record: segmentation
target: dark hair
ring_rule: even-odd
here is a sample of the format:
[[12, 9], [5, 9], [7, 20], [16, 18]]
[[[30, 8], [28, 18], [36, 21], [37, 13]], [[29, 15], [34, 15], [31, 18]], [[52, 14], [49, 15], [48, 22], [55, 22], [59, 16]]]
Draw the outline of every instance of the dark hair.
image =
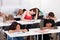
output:
[[20, 14], [21, 16], [22, 13], [19, 13], [22, 11], [23, 12], [23, 10], [24, 9], [19, 9], [17, 14]]
[[[15, 30], [17, 25], [20, 25], [21, 26], [22, 25], [16, 22], [14, 22], [10, 25], [9, 30]], [[20, 27], [20, 28], [21, 28], [22, 27]]]
[[55, 21], [51, 19], [44, 19], [44, 27], [45, 27], [47, 23], [51, 23], [52, 24], [51, 27], [54, 27], [55, 25]]
[[29, 10], [32, 11], [33, 9], [33, 12], [36, 12], [36, 9], [38, 9], [38, 13], [41, 11], [37, 8], [33, 8]]
[[9, 14], [8, 16], [8, 20], [14, 20], [14, 19], [13, 15]]
[[27, 11], [25, 10], [27, 9], [23, 9], [23, 12]]
[[48, 16], [53, 17], [55, 16], [53, 12], [49, 12]]
[[37, 8], [33, 8], [29, 10], [32, 11], [32, 9], [34, 13], [35, 11], [35, 14], [31, 15], [34, 17], [35, 15], [36, 17], [36, 9], [38, 9], [38, 17], [39, 15], [40, 10]]

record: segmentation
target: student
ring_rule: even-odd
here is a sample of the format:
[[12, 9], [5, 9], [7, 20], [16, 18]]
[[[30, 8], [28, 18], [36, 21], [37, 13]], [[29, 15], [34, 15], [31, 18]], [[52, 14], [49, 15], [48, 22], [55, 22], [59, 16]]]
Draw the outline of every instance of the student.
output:
[[43, 19], [44, 15], [43, 10], [42, 9], [38, 9], [38, 13], [39, 13], [38, 19]]
[[33, 19], [37, 19], [39, 15], [39, 11], [38, 8], [33, 8], [29, 10], [34, 12], [36, 12], [32, 15]]
[[21, 20], [27, 21], [32, 20], [32, 15], [36, 12], [30, 11], [25, 11], [22, 16]]
[[[10, 27], [8, 32], [10, 33], [21, 32], [27, 32], [27, 29], [22, 29], [21, 24], [17, 23], [18, 22], [13, 22]], [[24, 40], [24, 37], [14, 37], [13, 40]], [[12, 40], [12, 38], [8, 36], [8, 40]]]
[[53, 12], [49, 12], [47, 18], [48, 19], [57, 20], [57, 19]]
[[32, 15], [34, 19], [35, 16], [36, 18], [37, 19], [42, 19], [43, 17], [43, 12], [37, 8], [33, 8], [29, 10], [32, 10], [36, 13]]
[[[54, 20], [50, 19], [42, 19], [44, 20], [43, 23], [44, 27], [40, 27], [42, 31], [43, 30], [48, 29], [52, 29], [56, 28], [55, 25], [55, 24]], [[43, 36], [43, 40], [50, 40], [50, 38], [49, 34], [44, 34]], [[41, 34], [39, 37], [39, 40], [41, 40]]]
[[1, 12], [0, 13], [0, 22], [4, 22], [5, 18], [6, 15]]
[[18, 16], [22, 16], [23, 12], [23, 9], [19, 9], [17, 14], [16, 15]]
[[10, 15], [6, 15], [5, 18], [6, 18], [5, 22], [14, 22], [15, 21], [13, 15], [9, 14]]

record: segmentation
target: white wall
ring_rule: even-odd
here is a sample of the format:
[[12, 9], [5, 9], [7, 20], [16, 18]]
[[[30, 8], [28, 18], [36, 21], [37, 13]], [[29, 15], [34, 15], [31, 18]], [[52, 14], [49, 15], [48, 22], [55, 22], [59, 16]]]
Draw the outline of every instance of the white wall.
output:
[[6, 7], [19, 7], [19, 0], [3, 0], [2, 3], [3, 5], [1, 6]]
[[0, 1], [0, 9], [1, 11], [1, 7], [2, 5], [1, 0]]
[[44, 12], [46, 14], [50, 12], [51, 11], [55, 13], [58, 18], [60, 18], [60, 14], [59, 16], [60, 10], [60, 0], [3, 0], [2, 4], [3, 2], [3, 7], [2, 5], [1, 11], [2, 11], [6, 13], [15, 13], [13, 12], [19, 9], [17, 8], [23, 8], [21, 9], [25, 8], [28, 9], [36, 7], [41, 8]]
[[39, 0], [26, 0], [22, 1], [22, 7], [28, 9], [34, 8], [35, 7], [40, 8], [41, 4], [41, 1]]
[[55, 13], [58, 18], [60, 18], [60, 14], [59, 16], [60, 12], [60, 0], [41, 0], [41, 7], [44, 11], [45, 13], [49, 13], [51, 11]]
[[2, 11], [5, 13], [14, 13], [14, 11], [15, 11], [19, 8], [24, 9], [24, 8], [28, 9], [36, 7], [40, 8], [40, 5], [41, 1], [39, 0], [3, 0], [2, 2], [3, 4], [1, 10]]

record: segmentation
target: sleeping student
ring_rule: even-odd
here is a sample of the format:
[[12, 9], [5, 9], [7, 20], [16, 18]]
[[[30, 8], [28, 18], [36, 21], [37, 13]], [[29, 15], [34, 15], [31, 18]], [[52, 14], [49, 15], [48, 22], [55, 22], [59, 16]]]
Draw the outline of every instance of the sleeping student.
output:
[[[18, 22], [13, 22], [9, 28], [9, 31], [7, 32], [11, 33], [22, 32], [27, 32], [27, 29], [22, 29], [22, 28], [21, 24], [17, 23]], [[14, 37], [13, 40], [25, 40], [24, 37]], [[12, 40], [12, 38], [8, 36], [8, 40]]]
[[[55, 25], [55, 21], [51, 19], [43, 19], [43, 25], [45, 26], [41, 27], [41, 30], [49, 29], [53, 29], [56, 28]], [[43, 36], [43, 40], [50, 40], [50, 38], [49, 34], [44, 34]], [[41, 35], [39, 35], [39, 40], [41, 40]]]
[[57, 19], [54, 13], [53, 12], [49, 12], [46, 18], [48, 19], [57, 20]]

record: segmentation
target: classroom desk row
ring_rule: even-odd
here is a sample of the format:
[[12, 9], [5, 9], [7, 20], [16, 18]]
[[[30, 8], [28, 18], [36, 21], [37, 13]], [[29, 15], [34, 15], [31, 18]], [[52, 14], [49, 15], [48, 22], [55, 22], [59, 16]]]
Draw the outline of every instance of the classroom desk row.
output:
[[[31, 24], [40, 23], [41, 20], [33, 20], [29, 21], [15, 21], [23, 25]], [[9, 26], [13, 23], [11, 22], [0, 22], [0, 26], [1, 30], [0, 31], [3, 31], [3, 28], [2, 30], [3, 26]]]
[[[43, 34], [55, 33], [59, 33], [60, 32], [60, 28], [58, 26], [58, 29], [54, 29], [50, 30], [52, 29], [46, 29], [48, 30], [41, 31], [40, 28], [30, 29], [29, 28], [29, 32], [24, 33], [20, 32], [16, 32], [16, 33], [9, 34], [8, 31], [4, 31], [5, 33], [11, 37], [12, 37], [13, 40], [13, 37], [25, 36], [36, 35], [37, 35], [37, 40], [38, 40], [38, 35], [42, 35], [42, 40], [43, 40]], [[15, 21], [23, 25], [29, 24], [40, 23], [41, 20], [33, 20], [29, 21]], [[0, 25], [0, 27], [4, 26], [8, 26], [12, 24], [8, 22], [6, 23], [1, 22]], [[14, 34], [14, 35], [13, 36], [13, 34]], [[18, 34], [18, 35], [17, 36], [17, 34]]]
[[[33, 20], [27, 21], [15, 21], [23, 25], [29, 24], [40, 23], [42, 21], [39, 19], [35, 20]], [[0, 27], [5, 26], [11, 25], [11, 23], [9, 22], [0, 22]], [[56, 22], [60, 21], [59, 19], [54, 22]]]
[[[19, 37], [24, 36], [22, 37], [26, 36], [30, 36], [37, 35], [37, 40], [38, 40], [38, 35], [42, 35], [42, 40], [43, 40], [43, 34], [55, 33], [59, 33], [60, 31], [60, 27], [56, 28], [58, 29], [52, 29], [40, 30], [40, 28], [37, 28], [29, 29], [29, 31], [24, 33], [23, 32], [19, 32], [11, 33], [11, 35], [8, 31], [4, 31], [8, 36], [12, 37], [12, 40], [13, 40], [14, 37]], [[7, 38], [8, 40], [8, 37]]]
[[[39, 18], [38, 20], [34, 20], [26, 21], [17, 21], [15, 22], [19, 23], [23, 25], [29, 24], [40, 23], [41, 20]], [[0, 22], [0, 27], [4, 26], [8, 26], [12, 24], [12, 22]]]

